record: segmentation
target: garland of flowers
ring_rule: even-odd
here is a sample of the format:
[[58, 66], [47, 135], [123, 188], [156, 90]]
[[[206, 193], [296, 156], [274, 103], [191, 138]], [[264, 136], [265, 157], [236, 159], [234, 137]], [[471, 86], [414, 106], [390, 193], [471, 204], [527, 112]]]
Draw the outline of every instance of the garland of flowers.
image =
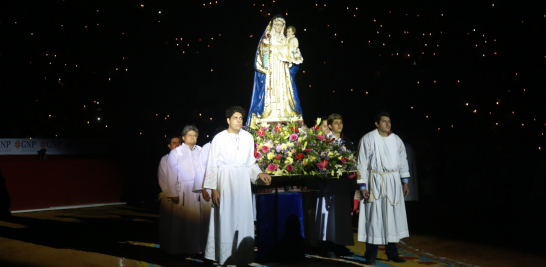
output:
[[318, 118], [315, 126], [309, 128], [305, 125], [301, 127], [293, 119], [285, 125], [278, 123], [270, 125], [264, 122], [257, 121], [256, 125], [250, 126], [249, 132], [253, 135], [255, 144], [254, 156], [262, 169], [273, 175], [283, 176], [302, 175], [308, 175], [319, 176], [324, 178], [333, 177], [339, 178], [343, 173], [351, 173], [348, 178], [354, 178], [356, 175], [356, 165], [355, 152], [349, 150], [343, 145], [343, 140], [327, 139], [320, 129], [321, 118]]

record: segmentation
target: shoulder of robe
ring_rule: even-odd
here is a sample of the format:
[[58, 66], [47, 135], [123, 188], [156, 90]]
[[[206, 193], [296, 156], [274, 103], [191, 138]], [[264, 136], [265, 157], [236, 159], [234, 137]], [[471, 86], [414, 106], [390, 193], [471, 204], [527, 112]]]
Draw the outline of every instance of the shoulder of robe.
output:
[[216, 142], [218, 142], [219, 138], [223, 138], [221, 137], [227, 133], [227, 130], [224, 130], [216, 134], [211, 142], [208, 143], [212, 144]]
[[391, 136], [397, 140], [397, 142], [404, 144], [403, 143], [403, 142], [399, 136], [394, 133], [391, 133], [391, 135], [389, 137]]
[[239, 133], [241, 135], [245, 137], [249, 137], [248, 136], [252, 137], [252, 136], [248, 131], [241, 129]]
[[194, 145], [195, 149], [199, 150], [200, 152], [202, 149], [202, 147], [198, 145]]
[[363, 141], [368, 139], [373, 138], [374, 132], [377, 130], [373, 130], [369, 132], [364, 135], [362, 139]]
[[170, 155], [173, 155], [173, 152], [178, 155], [183, 155], [183, 150], [184, 146], [182, 145], [179, 146], [173, 150], [171, 151]]
[[167, 160], [170, 153], [166, 154], [161, 158], [161, 161], [166, 161]]

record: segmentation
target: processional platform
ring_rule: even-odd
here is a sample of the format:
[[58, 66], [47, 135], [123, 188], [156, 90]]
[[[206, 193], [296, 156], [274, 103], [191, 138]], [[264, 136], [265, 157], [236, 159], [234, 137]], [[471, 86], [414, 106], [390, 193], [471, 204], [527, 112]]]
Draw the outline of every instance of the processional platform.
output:
[[[347, 184], [356, 184], [356, 179], [349, 179], [346, 174], [339, 178], [324, 178], [319, 176], [303, 175], [293, 176], [272, 176], [271, 185], [260, 184], [256, 185], [257, 230], [256, 243], [258, 251], [256, 260], [270, 262], [295, 261], [305, 259], [305, 254], [308, 244], [314, 244], [314, 221], [315, 215], [309, 212], [316, 208], [317, 193], [323, 192], [330, 187], [336, 187], [345, 188]], [[294, 187], [298, 186], [307, 189], [299, 191], [287, 191], [281, 192], [280, 188]], [[350, 211], [347, 217], [350, 221]]]

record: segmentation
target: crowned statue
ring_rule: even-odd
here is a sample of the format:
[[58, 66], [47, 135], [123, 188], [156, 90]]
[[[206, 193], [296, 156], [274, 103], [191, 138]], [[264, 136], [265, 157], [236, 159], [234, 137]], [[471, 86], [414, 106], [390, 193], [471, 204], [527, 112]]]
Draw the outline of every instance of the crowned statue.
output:
[[292, 26], [287, 27], [285, 19], [282, 16], [278, 15], [271, 19], [260, 39], [257, 49], [255, 59], [255, 73], [251, 106], [248, 113], [247, 125], [253, 125], [258, 119], [262, 122], [272, 123], [291, 120], [303, 122], [302, 112], [295, 82], [295, 76], [303, 59], [300, 52], [298, 40], [295, 36], [296, 28]]

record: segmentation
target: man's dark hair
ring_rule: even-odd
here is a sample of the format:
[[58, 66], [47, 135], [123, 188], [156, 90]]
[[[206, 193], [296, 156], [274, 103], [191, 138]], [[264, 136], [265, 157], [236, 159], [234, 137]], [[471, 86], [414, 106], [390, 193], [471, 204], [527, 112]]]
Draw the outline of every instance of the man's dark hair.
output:
[[389, 113], [385, 111], [380, 111], [382, 112], [377, 113], [375, 117], [375, 119], [374, 117], [376, 123], [380, 123], [381, 119], [381, 117], [389, 117], [390, 119], [390, 115]]
[[172, 141], [172, 139], [176, 138], [180, 139], [181, 142], [183, 140], [178, 136], [173, 136], [175, 135], [171, 136], [166, 140], [168, 140], [168, 144], [170, 145]]
[[232, 106], [226, 110], [226, 118], [230, 118], [232, 117], [234, 113], [238, 112], [242, 114], [243, 119], [245, 118], [246, 114], [245, 110], [242, 107], [238, 106]]
[[334, 121], [335, 120], [339, 119], [339, 120], [343, 121], [343, 117], [340, 114], [334, 113], [332, 114], [328, 117], [327, 122], [328, 125], [332, 125]]

